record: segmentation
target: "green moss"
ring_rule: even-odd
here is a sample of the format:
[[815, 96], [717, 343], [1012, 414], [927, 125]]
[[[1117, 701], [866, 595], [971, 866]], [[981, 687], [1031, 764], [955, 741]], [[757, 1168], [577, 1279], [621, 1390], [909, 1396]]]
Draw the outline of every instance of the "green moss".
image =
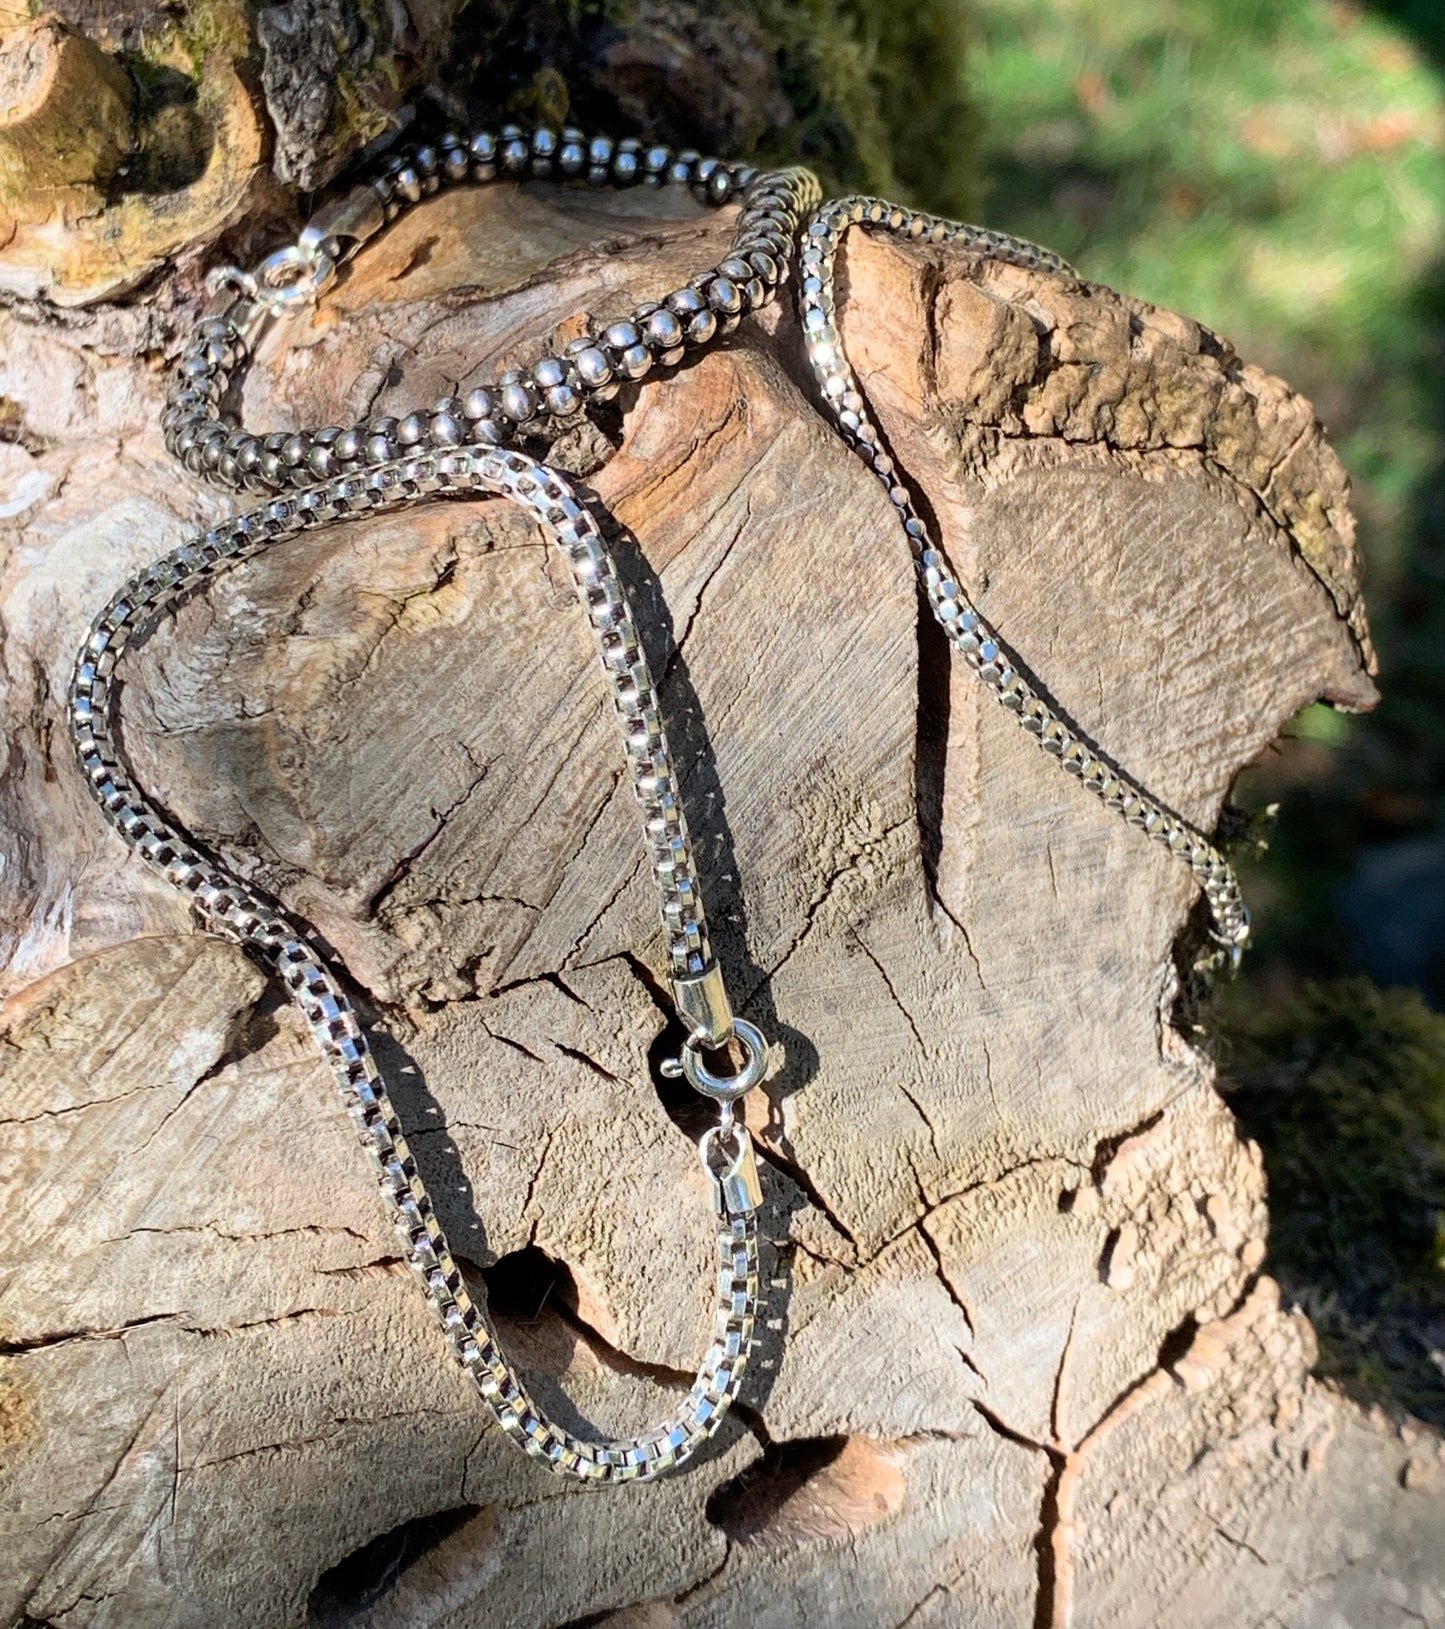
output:
[[1381, 990], [1362, 977], [1308, 986], [1282, 1010], [1270, 1010], [1241, 990], [1226, 1003], [1231, 1051], [1225, 1062], [1238, 1083], [1226, 1088], [1244, 1131], [1262, 1144], [1270, 1188], [1270, 1269], [1313, 1316], [1322, 1342], [1321, 1369], [1353, 1388], [1445, 1425], [1445, 1016], [1432, 1010], [1413, 989]]
[[193, 0], [171, 25], [146, 31], [135, 48], [117, 53], [135, 85], [136, 145], [112, 190], [115, 195], [134, 192], [157, 194], [172, 193], [194, 182], [204, 170], [210, 151], [210, 132], [197, 107], [198, 95], [208, 60], [217, 55], [231, 62], [244, 61], [252, 50], [250, 23], [241, 0]]
[[795, 123], [773, 141], [769, 158], [791, 158], [812, 164], [832, 190], [867, 190], [942, 209], [958, 208], [974, 189], [973, 151], [977, 125], [965, 94], [965, 9], [950, 0], [927, 0], [902, 7], [887, 0], [753, 0], [749, 8], [777, 49], [782, 80], [796, 111]]
[[[745, 150], [729, 156], [810, 164], [832, 191], [870, 190], [943, 209], [958, 209], [973, 194], [976, 126], [965, 88], [967, 6], [948, 0], [901, 5], [885, 0], [729, 0], [709, 5], [682, 0], [472, 0], [459, 17], [458, 36], [475, 69], [480, 111], [559, 122], [566, 117], [607, 129], [624, 128], [603, 63], [611, 42], [627, 31], [711, 42], [720, 75], [734, 92], [733, 115]], [[654, 127], [660, 138], [711, 147], [716, 141], [704, 128], [688, 129], [686, 107]], [[757, 116], [744, 116], [750, 101]]]
[[246, 60], [252, 49], [252, 30], [246, 7], [237, 0], [189, 0], [183, 19], [176, 29], [175, 42], [190, 60], [194, 79], [200, 81], [207, 57], [217, 51], [232, 62]]

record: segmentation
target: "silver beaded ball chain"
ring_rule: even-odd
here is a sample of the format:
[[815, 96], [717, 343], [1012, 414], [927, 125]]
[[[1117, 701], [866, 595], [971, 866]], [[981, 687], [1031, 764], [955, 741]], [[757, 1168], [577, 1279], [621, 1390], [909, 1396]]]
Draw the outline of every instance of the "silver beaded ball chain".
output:
[[[591, 513], [567, 479], [515, 445], [554, 437], [623, 385], [680, 365], [770, 302], [795, 265], [800, 318], [823, 410], [888, 491], [935, 618], [971, 670], [1081, 785], [1184, 861], [1199, 881], [1223, 958], [1236, 961], [1250, 928], [1236, 878], [1218, 849], [1109, 762], [1037, 694], [951, 573], [869, 415], [834, 323], [834, 258], [852, 225], [927, 243], [952, 242], [1001, 261], [1069, 273], [1058, 256], [1014, 238], [861, 197], [821, 204], [817, 179], [804, 169], [764, 171], [638, 142], [511, 126], [414, 148], [389, 158], [379, 176], [322, 208], [296, 240], [250, 273], [226, 266], [209, 277], [210, 301], [173, 379], [162, 421], [168, 447], [191, 472], [224, 487], [270, 495], [265, 502], [178, 548], [128, 581], [93, 621], [78, 657], [69, 702], [71, 733], [83, 776], [106, 818], [141, 859], [187, 895], [200, 926], [240, 944], [282, 980], [334, 1075], [402, 1245], [454, 1354], [509, 1437], [555, 1472], [592, 1484], [650, 1479], [685, 1461], [717, 1430], [743, 1379], [759, 1309], [757, 1214], [761, 1193], [752, 1141], [734, 1105], [768, 1073], [768, 1042], [753, 1025], [733, 1014], [712, 948], [658, 699], [616, 563]], [[663, 1067], [718, 1104], [718, 1118], [698, 1143], [718, 1219], [716, 1307], [712, 1340], [691, 1389], [672, 1417], [636, 1438], [583, 1440], [548, 1419], [509, 1364], [459, 1272], [353, 1006], [328, 963], [275, 899], [193, 842], [137, 784], [117, 740], [118, 665], [125, 651], [223, 570], [303, 531], [425, 499], [481, 494], [516, 502], [567, 559], [610, 691], [657, 888], [675, 1006], [688, 1034], [679, 1057]], [[268, 319], [316, 300], [348, 258], [406, 209], [445, 185], [534, 177], [582, 180], [593, 185], [686, 186], [710, 205], [741, 204], [729, 256], [678, 290], [488, 386], [399, 417], [256, 436], [221, 407]]]

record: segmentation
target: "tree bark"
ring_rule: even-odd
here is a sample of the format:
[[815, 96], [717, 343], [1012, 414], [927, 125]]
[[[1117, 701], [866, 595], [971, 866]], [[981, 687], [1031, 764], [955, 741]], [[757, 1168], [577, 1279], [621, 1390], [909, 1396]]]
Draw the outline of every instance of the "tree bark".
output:
[[[597, 1495], [556, 1485], [489, 1426], [400, 1263], [329, 1078], [283, 1000], [237, 949], [194, 933], [180, 902], [103, 829], [73, 771], [59, 715], [73, 652], [92, 613], [128, 574], [233, 507], [167, 459], [156, 427], [164, 375], [145, 354], [146, 308], [106, 308], [65, 328], [5, 317], [4, 384], [19, 427], [0, 452], [7, 775], [0, 786], [4, 1172], [0, 1219], [5, 1622], [81, 1626], [762, 1625], [1385, 1625], [1445, 1622], [1445, 1455], [1433, 1434], [1365, 1412], [1310, 1377], [1311, 1330], [1265, 1277], [1266, 1186], [1175, 1006], [1192, 885], [1183, 869], [1061, 775], [956, 662], [924, 613], [888, 501], [811, 406], [799, 334], [784, 304], [678, 374], [637, 387], [556, 453], [606, 508], [659, 676], [720, 954], [736, 1003], [777, 1043], [781, 1064], [749, 1116], [765, 1160], [769, 1322], [737, 1415], [686, 1475]], [[450, 502], [308, 534], [222, 576], [130, 661], [123, 716], [140, 777], [202, 842], [237, 857], [326, 939], [354, 982], [443, 1222], [548, 1407], [612, 1431], [640, 1427], [684, 1389], [704, 1341], [712, 1229], [688, 1102], [657, 1075], [659, 937], [605, 690], [564, 569], [523, 519], [496, 502]], [[1096, 286], [853, 234], [844, 253], [841, 331], [896, 457], [931, 507], [956, 568], [1048, 694], [1163, 801], [1209, 830], [1235, 775], [1309, 701], [1373, 701], [1345, 480], [1307, 404], [1192, 323]], [[532, 185], [439, 195], [374, 243], [319, 306], [269, 336], [245, 389], [250, 424], [343, 422], [469, 389], [590, 317], [606, 322], [719, 257], [729, 225], [667, 192], [608, 196]]]

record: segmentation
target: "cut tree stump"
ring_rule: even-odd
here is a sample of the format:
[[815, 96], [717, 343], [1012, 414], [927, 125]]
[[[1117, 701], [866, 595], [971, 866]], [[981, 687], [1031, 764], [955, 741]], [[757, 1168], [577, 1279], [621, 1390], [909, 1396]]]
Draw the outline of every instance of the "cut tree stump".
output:
[[[558, 447], [609, 513], [663, 693], [720, 954], [736, 1004], [778, 1044], [779, 1068], [750, 1114], [765, 1161], [769, 1321], [736, 1415], [688, 1471], [654, 1485], [586, 1493], [554, 1482], [490, 1425], [401, 1263], [331, 1081], [278, 992], [235, 948], [194, 933], [179, 898], [128, 858], [83, 794], [60, 717], [72, 654], [92, 613], [128, 574], [234, 507], [167, 458], [156, 426], [163, 386], [142, 313], [100, 313], [61, 330], [4, 319], [4, 389], [23, 419], [1, 454], [6, 688], [3, 1075], [3, 1619], [72, 1629], [553, 1626], [1190, 1626], [1360, 1629], [1445, 1621], [1445, 1463], [1437, 1437], [1365, 1412], [1310, 1377], [1312, 1333], [1266, 1276], [1265, 1173], [1216, 1092], [1212, 1066], [1174, 1026], [1175, 950], [1194, 897], [1186, 871], [1078, 788], [973, 681], [920, 610], [909, 558], [884, 493], [814, 411], [787, 304]], [[671, 1407], [704, 1346], [712, 1226], [688, 1101], [658, 1077], [660, 938], [605, 689], [564, 568], [516, 510], [455, 500], [308, 534], [222, 576], [129, 662], [123, 718], [141, 779], [203, 842], [238, 857], [326, 939], [352, 978], [455, 1249], [487, 1280], [504, 1342], [564, 1420], [629, 1430]], [[1234, 776], [1310, 701], [1373, 702], [1344, 477], [1307, 404], [1191, 323], [1087, 283], [853, 235], [843, 255], [842, 333], [896, 455], [930, 505], [960, 576], [1051, 696], [1157, 796], [1209, 830]], [[245, 390], [250, 424], [345, 422], [469, 388], [591, 317], [609, 321], [718, 258], [730, 228], [669, 193], [610, 196], [533, 186], [442, 194], [374, 243], [319, 307], [268, 338]]]

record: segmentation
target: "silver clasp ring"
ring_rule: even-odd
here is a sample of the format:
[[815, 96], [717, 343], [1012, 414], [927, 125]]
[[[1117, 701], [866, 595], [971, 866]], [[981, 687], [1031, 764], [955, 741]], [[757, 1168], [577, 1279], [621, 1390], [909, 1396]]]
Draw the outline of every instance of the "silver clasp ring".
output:
[[703, 1061], [702, 1049], [697, 1039], [690, 1037], [683, 1045], [680, 1062], [682, 1075], [695, 1090], [729, 1106], [762, 1081], [768, 1067], [768, 1045], [760, 1030], [743, 1019], [734, 1019], [733, 1032], [745, 1055], [743, 1066], [733, 1075], [722, 1076], [713, 1073]]
[[256, 299], [274, 311], [278, 311], [313, 302], [336, 273], [336, 264], [332, 257], [315, 245], [302, 246], [293, 244], [278, 250], [262, 261], [255, 275]]
[[254, 301], [257, 297], [256, 279], [242, 268], [232, 265], [210, 269], [205, 278], [205, 291], [213, 299], [228, 289], [234, 289], [238, 297]]

